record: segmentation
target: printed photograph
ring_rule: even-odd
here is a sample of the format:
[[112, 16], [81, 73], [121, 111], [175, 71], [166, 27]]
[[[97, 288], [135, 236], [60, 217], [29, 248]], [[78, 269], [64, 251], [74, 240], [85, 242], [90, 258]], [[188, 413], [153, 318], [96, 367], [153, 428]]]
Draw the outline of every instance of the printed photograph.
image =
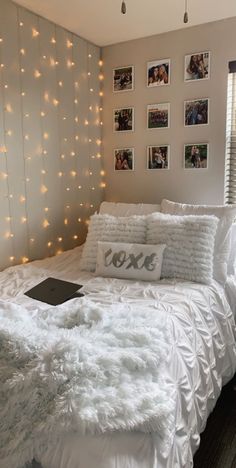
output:
[[148, 129], [163, 128], [169, 128], [170, 112], [170, 104], [168, 103], [163, 103], [159, 104], [147, 105], [147, 125]]
[[189, 81], [209, 79], [210, 75], [210, 52], [208, 51], [206, 52], [201, 52], [185, 56], [185, 64], [184, 77], [185, 81]]
[[113, 69], [113, 92], [130, 91], [134, 90], [134, 67], [132, 66], [128, 66], [126, 67], [122, 67]]
[[133, 131], [134, 129], [134, 108], [130, 107], [132, 108], [126, 108], [114, 109], [114, 131], [117, 132], [124, 132]]
[[169, 169], [170, 151], [170, 146], [168, 145], [164, 145], [160, 146], [148, 146], [147, 149], [147, 169], [151, 170], [162, 169]]
[[147, 86], [149, 87], [153, 87], [162, 85], [166, 85], [170, 84], [170, 59], [164, 59], [162, 60], [157, 60], [150, 62], [147, 63]]
[[115, 171], [122, 171], [124, 170], [129, 171], [133, 171], [134, 169], [134, 148], [123, 148], [121, 149], [115, 149], [114, 152], [114, 167]]
[[207, 143], [198, 143], [196, 144], [188, 144], [184, 146], [184, 168], [187, 169], [207, 169], [208, 165], [209, 144]]
[[185, 126], [202, 125], [208, 125], [209, 121], [209, 99], [195, 99], [197, 100], [185, 101], [184, 106], [184, 116]]

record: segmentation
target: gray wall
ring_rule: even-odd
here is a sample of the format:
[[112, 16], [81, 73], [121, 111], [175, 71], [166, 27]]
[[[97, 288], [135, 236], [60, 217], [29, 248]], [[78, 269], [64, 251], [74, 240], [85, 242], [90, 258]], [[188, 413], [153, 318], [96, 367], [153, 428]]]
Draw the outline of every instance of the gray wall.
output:
[[99, 67], [100, 52], [99, 48], [55, 25], [17, 6], [9, 0], [0, 0], [0, 164], [0, 268], [23, 261], [51, 255], [59, 251], [75, 246], [83, 241], [88, 217], [98, 206], [103, 196], [99, 139], [101, 138], [100, 111], [100, 94]]
[[[224, 168], [228, 60], [236, 59], [236, 18], [212, 23], [111, 46], [105, 47], [103, 53], [105, 77], [104, 128], [103, 136], [105, 169], [107, 174], [106, 200], [115, 201], [144, 202], [159, 203], [164, 196], [180, 202], [211, 203], [215, 204], [224, 202]], [[184, 74], [184, 54], [210, 50], [211, 54], [211, 80], [185, 83], [183, 78]], [[203, 127], [184, 127], [183, 118], [183, 101], [202, 97], [210, 97], [210, 125]], [[183, 170], [183, 147], [185, 143], [210, 142], [209, 166], [208, 170]], [[164, 58], [171, 58], [171, 85], [151, 89], [146, 87], [146, 62]], [[171, 123], [170, 129], [147, 130], [146, 125], [146, 105], [154, 103], [171, 102]], [[146, 171], [146, 145], [167, 144], [171, 144], [170, 171]], [[134, 92], [112, 93], [112, 68], [127, 65], [135, 65], [135, 88]], [[125, 106], [135, 106], [135, 133], [113, 133], [112, 109]], [[114, 172], [113, 150], [117, 147], [135, 147], [135, 172]]]

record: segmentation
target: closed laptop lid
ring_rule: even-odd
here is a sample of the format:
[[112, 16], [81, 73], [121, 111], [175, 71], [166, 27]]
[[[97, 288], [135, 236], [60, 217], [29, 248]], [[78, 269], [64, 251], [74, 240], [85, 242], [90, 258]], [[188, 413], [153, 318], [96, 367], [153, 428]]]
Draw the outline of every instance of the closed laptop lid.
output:
[[73, 283], [49, 277], [31, 289], [25, 292], [24, 294], [32, 298], [40, 301], [45, 302], [51, 305], [56, 305], [61, 304], [72, 297], [82, 286], [78, 284]]

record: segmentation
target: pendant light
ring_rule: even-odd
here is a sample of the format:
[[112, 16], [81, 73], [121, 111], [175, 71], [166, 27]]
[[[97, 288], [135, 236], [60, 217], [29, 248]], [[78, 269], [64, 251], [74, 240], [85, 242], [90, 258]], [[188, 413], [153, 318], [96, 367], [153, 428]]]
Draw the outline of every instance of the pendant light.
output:
[[185, 10], [183, 20], [183, 21], [186, 25], [188, 22], [188, 0], [185, 0]]
[[126, 4], [124, 0], [123, 0], [121, 6], [121, 12], [122, 14], [126, 14]]

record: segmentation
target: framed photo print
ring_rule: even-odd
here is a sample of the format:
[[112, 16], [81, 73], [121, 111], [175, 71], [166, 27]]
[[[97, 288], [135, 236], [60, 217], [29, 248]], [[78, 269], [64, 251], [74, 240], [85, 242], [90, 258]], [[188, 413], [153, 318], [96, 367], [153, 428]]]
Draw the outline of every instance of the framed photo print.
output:
[[161, 104], [156, 104], [148, 105], [147, 108], [147, 125], [148, 129], [165, 128], [169, 128], [170, 120], [170, 103], [159, 103]]
[[199, 52], [192, 54], [186, 55], [185, 58], [184, 78], [185, 82], [186, 82], [198, 80], [205, 80], [210, 78], [210, 53], [211, 52], [208, 51], [204, 52]]
[[132, 107], [127, 107], [129, 108], [124, 108], [114, 109], [113, 114], [113, 124], [114, 132], [130, 132], [134, 131], [134, 108]]
[[209, 144], [207, 143], [198, 143], [194, 144], [188, 144], [184, 145], [184, 168], [187, 169], [207, 169], [208, 167], [209, 148]]
[[207, 98], [201, 98], [203, 99], [198, 99], [187, 101], [184, 102], [184, 125], [187, 126], [204, 125], [208, 125], [209, 123], [209, 99]]
[[134, 148], [123, 148], [119, 149], [115, 149], [114, 152], [114, 170], [117, 171], [133, 171], [134, 169]]
[[164, 85], [169, 85], [170, 83], [170, 59], [164, 59], [162, 60], [157, 60], [150, 62], [147, 63], [147, 86], [150, 87], [154, 87]]
[[147, 149], [147, 169], [150, 170], [159, 170], [163, 169], [165, 170], [169, 169], [170, 159], [170, 146], [168, 145], [163, 145], [159, 146], [148, 146]]
[[134, 66], [129, 66], [125, 67], [121, 67], [113, 69], [113, 92], [133, 91], [134, 87]]

